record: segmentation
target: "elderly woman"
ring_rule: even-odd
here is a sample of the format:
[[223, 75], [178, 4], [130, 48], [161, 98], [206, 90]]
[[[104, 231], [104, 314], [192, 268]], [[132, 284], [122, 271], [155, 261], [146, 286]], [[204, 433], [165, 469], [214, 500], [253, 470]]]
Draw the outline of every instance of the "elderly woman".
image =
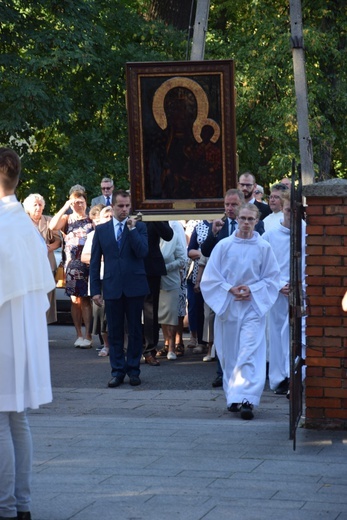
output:
[[177, 356], [175, 352], [175, 339], [178, 323], [179, 299], [179, 294], [181, 283], [181, 271], [184, 267], [186, 262], [186, 247], [185, 238], [183, 240], [176, 226], [181, 226], [180, 222], [170, 221], [169, 223], [174, 231], [174, 235], [170, 242], [160, 239], [160, 247], [165, 263], [167, 274], [161, 277], [161, 282], [159, 300], [158, 322], [160, 323], [164, 338], [164, 354], [167, 348], [167, 360], [175, 360]]
[[[23, 205], [26, 212], [29, 216], [40, 234], [43, 238], [47, 246], [47, 252], [53, 275], [54, 277], [57, 267], [54, 252], [61, 244], [61, 234], [57, 231], [53, 231], [49, 229], [49, 224], [51, 220], [50, 216], [43, 215], [43, 211], [45, 206], [45, 200], [40, 194], [36, 193], [35, 194], [31, 194], [24, 200]], [[56, 300], [55, 289], [48, 294], [50, 306], [47, 312], [47, 323], [49, 324], [57, 321]]]
[[[89, 266], [81, 261], [81, 255], [88, 233], [92, 231], [93, 227], [92, 222], [86, 213], [87, 204], [85, 192], [77, 191], [72, 192], [68, 200], [64, 205], [52, 219], [50, 223], [50, 229], [55, 230], [61, 230], [64, 234], [64, 249], [66, 258], [65, 262], [66, 280], [66, 285], [65, 292], [71, 299], [71, 313], [77, 336], [74, 346], [78, 348], [92, 348], [92, 342], [91, 331], [92, 311], [91, 302], [88, 293], [88, 286]], [[85, 338], [82, 332], [82, 322], [85, 326]], [[67, 214], [66, 212], [71, 209], [73, 213]]]

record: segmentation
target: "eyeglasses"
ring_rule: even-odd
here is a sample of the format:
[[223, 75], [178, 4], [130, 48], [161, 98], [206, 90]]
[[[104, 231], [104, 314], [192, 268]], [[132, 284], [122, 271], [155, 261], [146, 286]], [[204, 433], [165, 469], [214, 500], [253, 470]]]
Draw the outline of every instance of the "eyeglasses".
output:
[[282, 197], [278, 195], [274, 195], [272, 193], [269, 197], [269, 199], [281, 199]]
[[101, 187], [102, 191], [107, 190], [109, 190], [113, 187], [111, 186], [109, 187]]
[[245, 183], [239, 183], [241, 182], [237, 183], [242, 187], [250, 188], [254, 185], [253, 184]]
[[242, 216], [238, 217], [242, 222], [246, 222], [247, 221], [251, 223], [255, 221], [256, 219], [253, 217], [249, 217]]
[[257, 190], [253, 193], [257, 194], [261, 194], [262, 192], [258, 190]]
[[271, 189], [282, 190], [282, 191], [286, 191], [290, 188], [288, 186], [282, 183], [278, 183], [278, 184], [273, 185]]

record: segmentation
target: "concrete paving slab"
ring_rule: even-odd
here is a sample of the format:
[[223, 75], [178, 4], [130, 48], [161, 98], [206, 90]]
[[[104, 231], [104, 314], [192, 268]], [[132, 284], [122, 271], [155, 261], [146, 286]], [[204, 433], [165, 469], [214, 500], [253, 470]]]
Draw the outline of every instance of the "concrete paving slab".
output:
[[280, 519], [285, 520], [346, 520], [347, 516], [347, 432], [319, 432], [300, 428], [297, 433], [297, 448], [294, 452], [288, 437], [288, 401], [267, 391], [253, 421], [243, 421], [226, 410], [223, 393], [215, 390], [166, 391], [141, 390], [126, 388], [119, 392], [108, 389], [54, 388], [54, 403], [30, 413], [35, 452], [34, 462], [32, 520], [124, 520], [224, 520]]
[[190, 353], [174, 362], [163, 359], [159, 368], [141, 365], [142, 386], [133, 388], [127, 383], [116, 389], [107, 389], [107, 382], [110, 378], [109, 359], [98, 358], [94, 349], [83, 351], [72, 348], [73, 328], [49, 327], [54, 402], [30, 413], [35, 452], [34, 457], [32, 520], [175, 520], [347, 520], [346, 502], [347, 464], [347, 432], [338, 432], [298, 429], [296, 452], [289, 438], [289, 403], [284, 396], [277, 396], [266, 387], [253, 421], [242, 421], [239, 414], [227, 412], [223, 390], [211, 388], [211, 383], [215, 376], [216, 363], [201, 363], [202, 356], [194, 356]]

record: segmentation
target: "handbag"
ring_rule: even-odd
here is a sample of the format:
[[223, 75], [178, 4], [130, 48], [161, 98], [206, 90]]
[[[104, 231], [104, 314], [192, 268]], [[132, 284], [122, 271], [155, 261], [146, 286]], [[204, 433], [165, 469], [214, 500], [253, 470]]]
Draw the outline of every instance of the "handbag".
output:
[[66, 277], [65, 271], [64, 268], [63, 263], [61, 262], [58, 267], [55, 274], [56, 287], [62, 288], [65, 287]]

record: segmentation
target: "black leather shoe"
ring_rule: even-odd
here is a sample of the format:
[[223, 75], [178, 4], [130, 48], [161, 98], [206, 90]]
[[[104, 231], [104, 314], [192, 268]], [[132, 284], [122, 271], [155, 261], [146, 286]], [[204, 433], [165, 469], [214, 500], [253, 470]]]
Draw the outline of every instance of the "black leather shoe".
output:
[[248, 401], [245, 399], [244, 399], [241, 405], [241, 418], [245, 420], [249, 420], [253, 419], [254, 416], [253, 411], [253, 405]]
[[113, 388], [115, 388], [123, 384], [123, 379], [119, 377], [113, 377], [108, 383], [108, 387]]
[[223, 377], [221, 376], [217, 376], [215, 380], [212, 383], [212, 387], [216, 388], [218, 387], [222, 387], [223, 385]]
[[131, 376], [130, 379], [129, 384], [132, 386], [139, 386], [141, 383], [141, 381], [139, 377], [137, 376]]
[[289, 379], [287, 378], [285, 378], [278, 386], [274, 392], [275, 394], [280, 395], [286, 395], [289, 389]]
[[17, 520], [31, 520], [31, 516], [30, 512], [17, 512]]
[[228, 409], [228, 411], [235, 413], [240, 411], [241, 409], [241, 404], [237, 403], [233, 403], [227, 407]]

